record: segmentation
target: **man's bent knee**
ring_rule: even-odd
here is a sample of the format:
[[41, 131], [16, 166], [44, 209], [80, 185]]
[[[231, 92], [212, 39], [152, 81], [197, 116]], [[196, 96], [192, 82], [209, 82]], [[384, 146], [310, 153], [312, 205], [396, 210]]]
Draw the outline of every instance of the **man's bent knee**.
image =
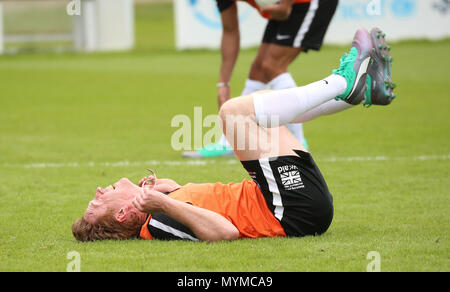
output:
[[[243, 96], [236, 98], [231, 99], [222, 105], [220, 109], [219, 114], [223, 132], [227, 135], [229, 139], [235, 139], [243, 130], [245, 134], [245, 129], [258, 127], [257, 126], [256, 120], [254, 112], [253, 98], [252, 94], [247, 96]], [[245, 136], [241, 139], [245, 140]]]
[[219, 116], [224, 124], [230, 117], [241, 115], [239, 116], [250, 116], [254, 115], [253, 101], [253, 97], [250, 95], [230, 99], [222, 105], [219, 111]]

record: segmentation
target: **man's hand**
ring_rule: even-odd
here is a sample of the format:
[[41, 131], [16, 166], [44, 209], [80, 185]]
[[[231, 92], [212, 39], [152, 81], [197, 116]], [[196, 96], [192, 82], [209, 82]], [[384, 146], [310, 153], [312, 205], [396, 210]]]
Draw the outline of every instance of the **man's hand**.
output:
[[290, 14], [291, 14], [292, 8], [293, 0], [281, 0], [280, 3], [275, 4], [271, 5], [268, 5], [262, 8], [261, 9], [262, 12], [269, 12], [270, 14], [270, 19], [279, 21], [283, 21], [289, 18]]
[[163, 212], [164, 203], [167, 198], [167, 196], [160, 192], [154, 189], [147, 186], [148, 187], [144, 187], [144, 190], [138, 194], [132, 202], [133, 206], [140, 211], [144, 213], [151, 214]]
[[[169, 179], [157, 179], [156, 181], [156, 185], [154, 186], [154, 190], [164, 193], [169, 193], [174, 191], [181, 187], [180, 185], [173, 180]], [[154, 181], [155, 177], [151, 175], [143, 178], [139, 181], [138, 186], [143, 187], [144, 182], [147, 180]]]

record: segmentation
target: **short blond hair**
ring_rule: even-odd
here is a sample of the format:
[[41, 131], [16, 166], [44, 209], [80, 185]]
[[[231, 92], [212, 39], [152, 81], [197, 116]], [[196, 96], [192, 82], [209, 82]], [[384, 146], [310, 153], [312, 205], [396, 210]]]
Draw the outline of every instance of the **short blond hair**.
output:
[[118, 240], [133, 238], [138, 236], [141, 228], [141, 224], [135, 216], [123, 222], [116, 221], [113, 210], [109, 210], [96, 219], [94, 223], [89, 222], [83, 217], [76, 220], [72, 226], [72, 233], [77, 240], [83, 242], [101, 240], [109, 239]]

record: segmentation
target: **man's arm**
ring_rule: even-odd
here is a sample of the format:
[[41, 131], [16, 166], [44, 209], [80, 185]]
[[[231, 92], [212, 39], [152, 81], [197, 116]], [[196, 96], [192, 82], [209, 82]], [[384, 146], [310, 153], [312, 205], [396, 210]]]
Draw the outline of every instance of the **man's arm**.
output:
[[223, 85], [218, 87], [218, 102], [219, 108], [226, 101], [231, 98], [230, 88], [228, 84], [230, 81], [233, 70], [239, 54], [240, 44], [240, 37], [238, 17], [237, 6], [235, 2], [229, 7], [221, 12], [221, 17], [223, 29], [221, 45], [222, 63], [221, 61], [220, 73], [218, 82]]
[[206, 209], [201, 208], [182, 202], [173, 199], [153, 189], [146, 187], [143, 194], [140, 194], [133, 200], [133, 204], [139, 211], [152, 214], [157, 213], [163, 213], [185, 225], [195, 234], [198, 239], [211, 242], [225, 240], [233, 240], [238, 238], [239, 232], [237, 228], [229, 221], [219, 214]]

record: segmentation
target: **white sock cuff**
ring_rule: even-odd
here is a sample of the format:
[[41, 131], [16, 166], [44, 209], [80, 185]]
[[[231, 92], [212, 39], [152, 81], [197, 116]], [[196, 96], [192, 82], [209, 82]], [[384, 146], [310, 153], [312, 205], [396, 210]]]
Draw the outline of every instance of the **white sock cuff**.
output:
[[289, 123], [306, 112], [332, 99], [346, 90], [346, 79], [338, 75], [331, 75], [323, 79], [304, 86], [253, 94], [253, 100], [256, 120], [260, 126], [264, 126], [273, 127]]
[[297, 85], [291, 74], [288, 72], [286, 72], [279, 75], [273, 79], [268, 83], [271, 89], [276, 90], [285, 89], [290, 88], [297, 87]]
[[327, 80], [330, 84], [332, 83], [337, 89], [343, 93], [346, 89], [347, 87], [347, 83], [345, 78], [339, 75], [335, 74], [331, 74], [331, 75], [325, 78], [324, 80]]
[[[292, 111], [295, 107], [290, 106], [290, 111], [286, 112], [280, 109], [280, 98], [284, 98], [282, 97], [285, 96], [292, 98], [297, 95], [294, 88], [289, 89], [279, 90], [273, 90], [260, 93], [256, 93], [252, 94], [256, 121], [260, 126], [265, 127], [277, 127], [285, 124], [291, 121], [296, 115], [292, 115]], [[275, 111], [272, 109], [277, 108]]]
[[245, 87], [241, 95], [247, 95], [257, 91], [264, 90], [269, 88], [268, 84], [266, 84], [260, 81], [255, 80], [247, 79], [245, 83]]
[[265, 112], [264, 108], [264, 104], [261, 94], [256, 93], [252, 95], [253, 97], [253, 102], [255, 114], [256, 119], [259, 125], [262, 116], [266, 115]]

